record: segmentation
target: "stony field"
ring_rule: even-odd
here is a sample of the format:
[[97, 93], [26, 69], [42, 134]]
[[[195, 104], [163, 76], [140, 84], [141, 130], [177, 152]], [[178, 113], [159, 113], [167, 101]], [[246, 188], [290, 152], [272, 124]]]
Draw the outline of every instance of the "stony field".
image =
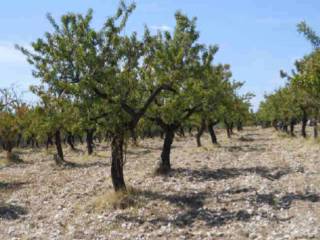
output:
[[110, 170], [110, 149], [107, 143], [97, 145], [96, 152], [92, 157], [86, 155], [84, 146], [77, 145], [78, 151], [72, 151], [65, 147], [66, 160], [78, 163], [76, 167], [68, 168], [58, 168], [53, 163], [54, 149], [44, 150], [17, 149], [16, 151], [25, 162], [17, 165], [3, 166], [0, 170], [0, 239], [133, 239], [262, 239], [320, 239], [320, 143], [310, 139], [305, 140], [300, 137], [292, 138], [276, 132], [272, 129], [246, 128], [242, 133], [236, 132], [232, 139], [227, 139], [224, 131], [218, 131], [219, 146], [212, 146], [207, 135], [202, 138], [203, 147], [197, 148], [194, 137], [176, 137], [172, 151], [171, 160], [174, 171], [168, 176], [154, 176], [154, 170], [159, 160], [162, 143], [159, 138], [141, 140], [138, 147], [128, 146], [126, 157], [125, 174], [130, 191], [129, 195], [114, 194], [111, 187]]

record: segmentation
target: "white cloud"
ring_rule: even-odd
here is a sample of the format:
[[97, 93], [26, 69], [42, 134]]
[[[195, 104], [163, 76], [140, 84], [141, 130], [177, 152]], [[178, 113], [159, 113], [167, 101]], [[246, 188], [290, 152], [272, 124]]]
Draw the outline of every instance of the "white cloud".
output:
[[[15, 48], [14, 43], [6, 42], [0, 42], [0, 62], [1, 64], [8, 63], [26, 63], [26, 58], [20, 51]], [[26, 46], [26, 44], [25, 44], [21, 44], [19, 45]]]
[[152, 30], [161, 31], [172, 31], [173, 29], [172, 27], [165, 25], [160, 25], [158, 26], [154, 25], [150, 27]]

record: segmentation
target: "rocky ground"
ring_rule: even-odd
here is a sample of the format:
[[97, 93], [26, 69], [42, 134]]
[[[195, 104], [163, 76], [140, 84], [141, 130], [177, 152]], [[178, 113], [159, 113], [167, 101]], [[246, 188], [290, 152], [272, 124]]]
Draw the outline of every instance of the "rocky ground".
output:
[[[142, 140], [138, 147], [128, 146], [125, 173], [127, 185], [132, 187], [129, 196], [117, 196], [111, 190], [109, 147], [105, 144], [98, 145], [95, 156], [88, 157], [82, 148], [75, 152], [66, 149], [66, 159], [80, 164], [75, 168], [59, 168], [53, 165], [53, 151], [20, 149], [16, 151], [26, 163], [0, 168], [0, 239], [230, 239], [320, 239], [320, 145], [311, 139], [305, 140], [300, 137], [290, 138], [269, 129], [249, 128], [242, 132], [235, 134], [231, 140], [227, 139], [224, 132], [218, 133], [219, 146], [212, 146], [207, 135], [203, 139], [203, 147], [197, 148], [193, 137], [176, 137], [171, 157], [174, 170], [169, 176], [154, 176], [154, 170], [160, 155], [161, 147], [161, 139]], [[129, 207], [114, 209], [114, 202], [119, 198]]]

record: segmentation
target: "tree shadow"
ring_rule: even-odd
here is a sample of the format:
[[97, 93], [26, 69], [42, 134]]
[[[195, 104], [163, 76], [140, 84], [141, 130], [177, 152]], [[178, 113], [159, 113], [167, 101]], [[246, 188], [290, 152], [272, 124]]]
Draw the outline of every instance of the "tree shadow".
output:
[[21, 188], [25, 185], [31, 183], [29, 182], [2, 182], [0, 180], [0, 190], [16, 190]]
[[25, 208], [17, 205], [9, 204], [3, 204], [5, 205], [0, 205], [0, 219], [9, 220], [15, 220], [19, 218], [20, 218], [21, 215], [26, 215], [28, 212]]
[[222, 180], [234, 178], [241, 176], [245, 176], [251, 174], [255, 174], [263, 178], [269, 179], [270, 181], [278, 180], [284, 176], [289, 174], [293, 171], [288, 168], [276, 168], [278, 167], [272, 168], [264, 167], [256, 166], [258, 167], [242, 168], [224, 168], [213, 170], [208, 169], [204, 168], [198, 170], [194, 170], [185, 168], [178, 168], [173, 170], [172, 176], [187, 177], [200, 181], [217, 180]]
[[[219, 203], [228, 203], [242, 201], [249, 201], [251, 205], [256, 207], [260, 207], [264, 205], [268, 205], [272, 207], [277, 210], [284, 209], [289, 210], [294, 201], [316, 202], [320, 202], [320, 194], [308, 192], [304, 193], [283, 193], [279, 192], [265, 193], [258, 193], [256, 188], [235, 188], [231, 189], [217, 193], [216, 197]], [[248, 194], [243, 197], [239, 198], [234, 198], [234, 195], [243, 194], [243, 193]], [[228, 200], [222, 200], [225, 198], [232, 198]]]
[[84, 168], [97, 167], [95, 166], [101, 167], [105, 167], [110, 166], [110, 163], [106, 162], [96, 161], [98, 162], [85, 163], [81, 163], [69, 162], [68, 161], [66, 165], [61, 168], [63, 169], [67, 169]]
[[[246, 145], [230, 146], [222, 146], [222, 148], [223, 148], [230, 152], [261, 152], [266, 151], [265, 145], [263, 144], [249, 145], [251, 144], [244, 144]], [[246, 142], [248, 142], [247, 140]]]
[[[170, 224], [180, 228], [190, 226], [196, 222], [204, 222], [204, 224], [210, 227], [219, 227], [230, 223], [239, 221], [244, 222], [249, 222], [253, 217], [258, 216], [265, 218], [271, 221], [288, 221], [289, 219], [283, 219], [277, 216], [271, 215], [268, 212], [255, 210], [250, 212], [244, 209], [235, 210], [231, 211], [225, 208], [217, 209], [210, 209], [204, 206], [205, 201], [210, 197], [216, 197], [208, 192], [204, 192], [185, 194], [175, 194], [167, 195], [150, 191], [140, 191], [139, 195], [144, 197], [147, 202], [159, 200], [167, 202], [179, 208], [179, 212], [176, 217], [172, 218], [161, 216], [155, 216], [150, 219], [133, 216], [128, 216], [128, 214], [121, 214], [116, 217], [117, 221], [130, 222], [141, 224], [147, 222], [153, 225], [158, 226], [166, 225]], [[241, 189], [237, 190], [234, 190], [234, 193], [246, 192], [250, 192], [250, 189]]]
[[[116, 216], [116, 220], [121, 222], [141, 224], [148, 223], [156, 227], [170, 224], [180, 228], [192, 226], [196, 222], [201, 222], [210, 227], [218, 227], [236, 222], [249, 222], [255, 217], [278, 223], [288, 221], [295, 217], [294, 215], [284, 218], [280, 216], [283, 209], [288, 210], [294, 201], [320, 202], [320, 196], [315, 193], [284, 193], [279, 196], [279, 193], [258, 194], [256, 188], [248, 187], [242, 188], [234, 188], [216, 193], [212, 193], [207, 191], [178, 194], [164, 194], [159, 192], [147, 191], [138, 191], [137, 195], [145, 201], [149, 203], [153, 201], [163, 201], [175, 206], [178, 210], [178, 214], [173, 217], [165, 216], [160, 209], [158, 214], [152, 214], [151, 218], [146, 215], [142, 216], [134, 216], [127, 213], [123, 213]], [[252, 206], [251, 210], [245, 209], [230, 210], [224, 207], [217, 209], [212, 209], [204, 205], [211, 198], [216, 198], [219, 203], [227, 203], [239, 201], [246, 201]], [[265, 209], [266, 204], [270, 206], [276, 211], [280, 213], [280, 215], [271, 212]], [[224, 198], [230, 199], [226, 201], [220, 201]], [[239, 195], [244, 197], [237, 198]]]
[[254, 204], [259, 205], [267, 204], [277, 209], [289, 209], [291, 206], [293, 202], [297, 201], [314, 202], [312, 203], [319, 202], [320, 202], [320, 195], [315, 193], [311, 193], [307, 192], [308, 193], [287, 193], [281, 197], [277, 197], [276, 194], [272, 193], [266, 194], [257, 194], [254, 199], [251, 200]]

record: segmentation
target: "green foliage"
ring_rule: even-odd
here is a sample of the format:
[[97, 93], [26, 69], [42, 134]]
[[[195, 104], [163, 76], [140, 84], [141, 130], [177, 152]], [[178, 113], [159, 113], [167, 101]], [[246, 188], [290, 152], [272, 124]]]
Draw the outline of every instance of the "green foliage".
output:
[[0, 111], [0, 142], [4, 150], [7, 151], [7, 156], [8, 160], [13, 160], [13, 156], [11, 153], [13, 148], [16, 147], [18, 139], [22, 136], [23, 131], [25, 130], [27, 126], [25, 121], [25, 117], [29, 110], [27, 106], [23, 103], [21, 101], [13, 89], [0, 89], [0, 104], [1, 108]]

